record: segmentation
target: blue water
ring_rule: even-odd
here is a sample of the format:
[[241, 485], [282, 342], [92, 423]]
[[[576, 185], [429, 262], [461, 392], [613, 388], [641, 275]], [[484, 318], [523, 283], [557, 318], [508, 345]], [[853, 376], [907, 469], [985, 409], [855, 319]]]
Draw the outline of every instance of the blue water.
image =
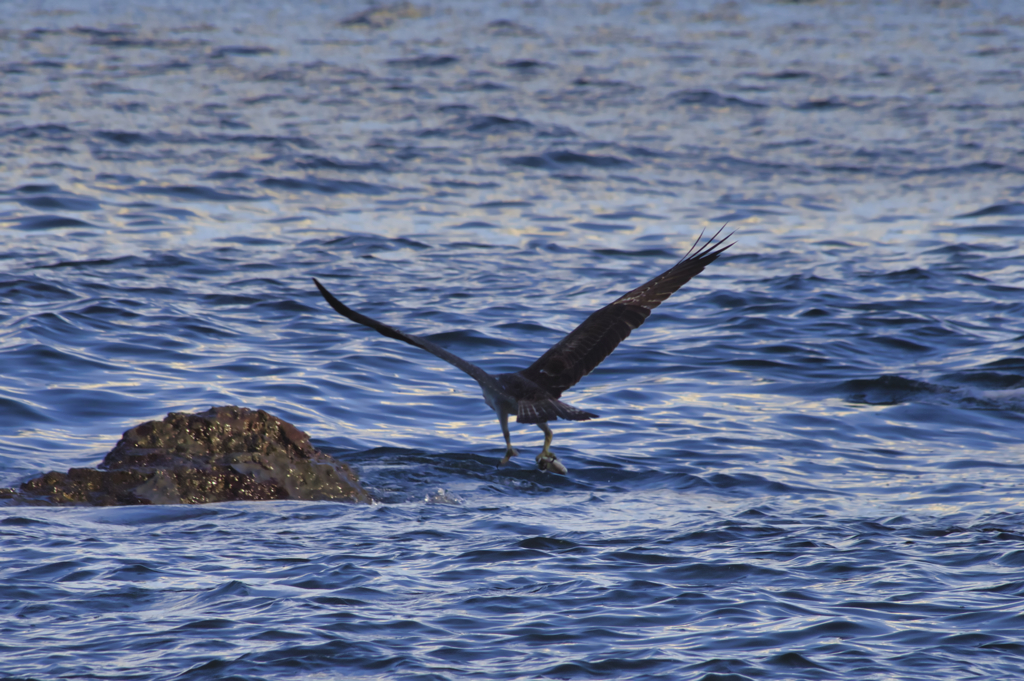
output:
[[[406, 4], [224, 2], [116, 4], [60, 1], [6, 5], [0, 19], [0, 487], [49, 471], [95, 465], [131, 425], [224, 403], [266, 409], [308, 431], [317, 447], [355, 466], [378, 502], [371, 506], [294, 502], [115, 508], [0, 508], [0, 678], [99, 679], [999, 679], [1024, 677], [1024, 89], [1024, 10], [1018, 2], [902, 3], [478, 3]], [[439, 342], [494, 373], [523, 368], [594, 309], [671, 265], [701, 233], [728, 222], [738, 244], [670, 300], [565, 399], [602, 419], [552, 425], [566, 478], [534, 470], [542, 432], [513, 424], [518, 460], [499, 470], [504, 441], [474, 382], [450, 365], [333, 315], [310, 282], [315, 275], [353, 308]]]

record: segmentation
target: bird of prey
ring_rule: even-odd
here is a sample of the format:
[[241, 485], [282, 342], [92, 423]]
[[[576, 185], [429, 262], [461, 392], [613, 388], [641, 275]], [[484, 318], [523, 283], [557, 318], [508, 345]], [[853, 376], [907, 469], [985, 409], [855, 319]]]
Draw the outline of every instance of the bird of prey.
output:
[[496, 412], [506, 443], [506, 454], [498, 465], [506, 464], [518, 452], [512, 447], [507, 418], [515, 414], [517, 422], [537, 424], [544, 434], [544, 446], [536, 458], [539, 469], [565, 474], [568, 470], [550, 450], [553, 434], [547, 422], [558, 419], [581, 421], [596, 418], [596, 414], [576, 408], [559, 400], [562, 394], [597, 367], [633, 330], [641, 325], [655, 308], [733, 245], [724, 243], [731, 234], [715, 242], [720, 231], [700, 246], [700, 236], [685, 257], [669, 269], [593, 313], [575, 329], [548, 350], [530, 366], [517, 372], [493, 375], [424, 338], [403, 332], [351, 309], [339, 301], [314, 278], [314, 282], [327, 303], [338, 313], [354, 322], [368, 327], [387, 337], [399, 340], [424, 350], [452, 364], [476, 380], [489, 407]]

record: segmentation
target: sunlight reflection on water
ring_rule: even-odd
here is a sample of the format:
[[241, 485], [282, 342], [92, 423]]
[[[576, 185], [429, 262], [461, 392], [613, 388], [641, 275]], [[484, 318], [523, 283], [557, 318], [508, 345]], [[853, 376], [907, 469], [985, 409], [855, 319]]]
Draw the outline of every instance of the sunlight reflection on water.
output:
[[[905, 4], [767, 3], [697, 7], [691, 4], [374, 5], [355, 18], [333, 4], [185, 3], [170, 5], [11, 4], [1, 54], [6, 97], [0, 109], [7, 164], [0, 165], [0, 484], [100, 461], [122, 431], [144, 420], [229, 402], [270, 410], [311, 433], [317, 446], [355, 465], [379, 501], [371, 507], [289, 502], [111, 509], [2, 508], [5, 673], [28, 677], [279, 678], [333, 676], [425, 678], [869, 678], [932, 673], [943, 678], [1013, 678], [1019, 670], [1022, 416], [1024, 396], [1020, 133], [1009, 121], [1019, 101], [1020, 7], [1014, 2], [959, 3], [924, 13]], [[310, 283], [315, 275], [355, 309], [442, 344], [493, 372], [521, 369], [598, 307], [669, 266], [697, 237], [727, 223], [738, 245], [662, 307], [566, 399], [602, 416], [588, 423], [553, 423], [555, 448], [571, 475], [544, 475], [533, 468], [541, 430], [513, 423], [519, 458], [499, 470], [504, 441], [474, 382], [453, 367], [331, 314]]]

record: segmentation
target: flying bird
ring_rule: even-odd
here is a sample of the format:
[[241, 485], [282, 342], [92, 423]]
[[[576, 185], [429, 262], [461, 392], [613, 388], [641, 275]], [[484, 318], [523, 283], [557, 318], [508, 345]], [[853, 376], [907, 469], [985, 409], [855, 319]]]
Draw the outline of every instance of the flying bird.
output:
[[731, 234], [715, 242], [721, 230], [700, 246], [700, 236], [684, 258], [671, 268], [596, 311], [528, 367], [516, 372], [493, 375], [424, 338], [406, 333], [355, 311], [341, 303], [314, 277], [314, 282], [327, 303], [338, 313], [354, 322], [368, 327], [387, 337], [399, 340], [424, 350], [457, 367], [477, 381], [487, 404], [497, 415], [506, 443], [506, 454], [498, 465], [503, 465], [519, 453], [512, 447], [508, 424], [509, 415], [515, 415], [517, 422], [537, 424], [544, 434], [544, 446], [536, 458], [539, 469], [565, 474], [568, 470], [550, 449], [553, 434], [547, 422], [559, 419], [581, 421], [597, 418], [597, 414], [579, 409], [560, 400], [561, 395], [598, 366], [633, 330], [641, 325], [654, 309], [733, 245], [724, 243]]

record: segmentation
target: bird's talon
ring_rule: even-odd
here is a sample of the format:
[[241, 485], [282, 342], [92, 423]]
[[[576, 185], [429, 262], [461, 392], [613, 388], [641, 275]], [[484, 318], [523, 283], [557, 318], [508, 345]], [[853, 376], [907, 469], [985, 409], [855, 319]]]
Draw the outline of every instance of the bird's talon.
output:
[[511, 458], [518, 455], [518, 451], [511, 447], [507, 449], [506, 454], [499, 462], [496, 466], [500, 467], [508, 463]]
[[541, 455], [537, 457], [538, 468], [543, 471], [548, 471], [564, 475], [568, 473], [567, 469], [557, 457], [550, 453], [547, 455]]

